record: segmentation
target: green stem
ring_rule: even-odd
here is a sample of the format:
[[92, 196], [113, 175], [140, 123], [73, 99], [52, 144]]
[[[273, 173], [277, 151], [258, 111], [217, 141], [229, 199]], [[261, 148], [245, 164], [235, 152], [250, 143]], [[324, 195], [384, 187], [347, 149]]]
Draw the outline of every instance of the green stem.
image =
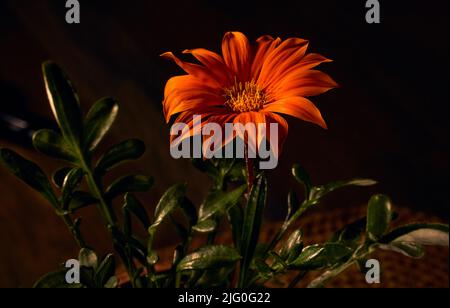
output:
[[350, 259], [345, 263], [334, 269], [328, 271], [323, 274], [311, 282], [308, 286], [308, 288], [322, 288], [326, 283], [346, 270], [355, 263], [359, 260], [367, 257], [367, 256], [373, 252], [367, 246], [363, 244], [358, 248]]
[[62, 218], [64, 222], [70, 231], [73, 236], [79, 247], [79, 248], [83, 248], [86, 247], [86, 244], [81, 234], [78, 229], [75, 225], [73, 221], [68, 215], [63, 215]]
[[310, 207], [306, 205], [308, 204], [304, 204], [298, 211], [294, 213], [294, 214], [290, 219], [285, 222], [277, 233], [272, 241], [266, 249], [265, 253], [267, 254], [270, 250], [274, 249], [278, 243], [284, 236], [285, 234], [292, 224], [296, 222], [309, 208]]
[[[93, 195], [99, 202], [99, 210], [101, 215], [104, 219], [111, 236], [114, 241], [114, 236], [112, 230], [117, 227], [117, 219], [110, 205], [106, 201], [100, 185], [96, 180], [90, 166], [86, 161], [83, 154], [78, 150], [78, 155], [80, 164], [85, 173], [88, 186], [90, 190]], [[125, 266], [131, 282], [134, 288], [134, 278], [135, 270], [132, 265], [133, 261], [131, 255], [128, 259], [121, 257], [122, 261]]]

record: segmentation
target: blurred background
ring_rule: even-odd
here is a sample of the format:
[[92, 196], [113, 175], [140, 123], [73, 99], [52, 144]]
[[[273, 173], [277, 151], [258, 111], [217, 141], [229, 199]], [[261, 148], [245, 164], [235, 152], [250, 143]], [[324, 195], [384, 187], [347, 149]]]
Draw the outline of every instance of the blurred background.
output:
[[[121, 103], [121, 112], [111, 134], [103, 144], [103, 148], [125, 138], [136, 137], [143, 139], [149, 148], [146, 156], [130, 167], [118, 168], [117, 173], [140, 171], [155, 176], [158, 185], [149, 193], [141, 196], [150, 209], [166, 189], [174, 183], [189, 182], [189, 196], [198, 204], [209, 187], [208, 179], [192, 167], [188, 161], [174, 161], [169, 154], [168, 126], [164, 122], [161, 103], [164, 85], [169, 77], [182, 73], [174, 64], [158, 57], [162, 52], [171, 51], [180, 54], [184, 49], [202, 47], [219, 52], [223, 33], [231, 30], [242, 31], [252, 40], [264, 34], [286, 38], [294, 36], [310, 40], [310, 51], [320, 53], [335, 61], [319, 68], [334, 77], [342, 87], [313, 99], [329, 124], [329, 131], [289, 118], [290, 132], [279, 167], [269, 174], [270, 190], [268, 220], [277, 221], [284, 216], [287, 192], [296, 185], [289, 175], [293, 162], [301, 163], [310, 173], [315, 184], [353, 177], [367, 177], [376, 179], [381, 183], [373, 188], [346, 189], [325, 200], [322, 211], [353, 209], [365, 204], [372, 193], [385, 193], [391, 196], [397, 206], [438, 221], [448, 221], [448, 144], [449, 140], [448, 69], [448, 1], [381, 1], [381, 24], [367, 24], [365, 20], [365, 1], [314, 0], [277, 1], [265, 6], [262, 2], [194, 0], [185, 2], [130, 0], [125, 1], [81, 0], [81, 24], [65, 24], [66, 9], [64, 0], [0, 0], [0, 146], [10, 147], [38, 163], [50, 174], [61, 164], [32, 151], [29, 134], [36, 129], [54, 127], [44, 89], [40, 66], [43, 61], [51, 59], [63, 67], [76, 85], [85, 111], [98, 99], [105, 96], [115, 96]], [[76, 246], [48, 203], [0, 167], [0, 287], [28, 287], [44, 273], [77, 254]], [[91, 243], [102, 253], [110, 250], [108, 237], [94, 208], [83, 211], [85, 233]], [[171, 232], [163, 232], [159, 239], [159, 246], [172, 242]], [[443, 285], [448, 285], [448, 271], [444, 277]]]

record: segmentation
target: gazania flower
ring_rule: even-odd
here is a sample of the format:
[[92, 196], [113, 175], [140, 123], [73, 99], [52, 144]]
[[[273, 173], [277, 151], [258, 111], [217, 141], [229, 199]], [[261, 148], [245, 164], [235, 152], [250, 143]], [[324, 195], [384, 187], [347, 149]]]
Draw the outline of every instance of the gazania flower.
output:
[[[318, 125], [326, 129], [326, 124], [319, 110], [307, 97], [321, 94], [338, 86], [327, 74], [312, 69], [320, 64], [332, 61], [316, 53], [307, 54], [308, 41], [298, 38], [290, 38], [283, 41], [279, 38], [275, 39], [269, 36], [263, 36], [256, 40], [256, 44], [251, 45], [245, 35], [239, 32], [229, 32], [224, 35], [222, 46], [222, 56], [209, 50], [201, 49], [185, 50], [183, 54], [190, 54], [198, 60], [199, 64], [184, 62], [169, 51], [161, 56], [174, 61], [188, 74], [171, 78], [166, 85], [163, 106], [165, 117], [168, 123], [173, 115], [178, 115], [175, 122], [187, 123], [192, 130], [184, 137], [189, 137], [193, 131], [193, 115], [202, 115], [202, 125], [211, 122], [224, 126], [225, 123], [267, 123], [278, 123], [279, 131], [279, 144], [277, 148], [281, 149], [288, 132], [288, 124], [281, 115], [289, 115]], [[263, 136], [248, 135], [246, 140], [261, 142]]]

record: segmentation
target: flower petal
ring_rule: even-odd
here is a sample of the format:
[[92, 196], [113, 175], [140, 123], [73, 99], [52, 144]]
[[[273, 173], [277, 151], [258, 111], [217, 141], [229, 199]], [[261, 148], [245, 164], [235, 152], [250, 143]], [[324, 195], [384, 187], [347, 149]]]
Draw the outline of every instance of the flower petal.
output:
[[206, 68], [200, 65], [192, 63], [182, 61], [171, 52], [167, 52], [163, 54], [162, 53], [161, 57], [172, 60], [179, 66], [187, 73], [201, 80], [206, 84], [212, 87], [217, 88], [221, 88], [220, 80], [217, 80], [213, 74]]
[[[265, 116], [267, 124], [267, 135], [270, 146], [276, 158], [280, 157], [285, 142], [287, 138], [289, 129], [287, 121], [279, 115], [271, 112], [265, 112]], [[272, 122], [278, 124], [278, 137], [276, 141], [271, 138], [271, 126]]]
[[265, 114], [261, 112], [247, 112], [241, 113], [234, 119], [234, 124], [240, 123], [244, 125], [249, 124], [255, 124], [255, 130], [244, 130], [246, 131], [238, 130], [237, 135], [245, 142], [248, 147], [249, 153], [257, 153], [257, 149], [263, 141], [266, 136], [266, 132], [260, 124], [266, 124]]
[[310, 70], [304, 71], [299, 69], [288, 76], [278, 83], [276, 88], [268, 90], [271, 93], [274, 100], [278, 100], [287, 97], [300, 96], [304, 97], [315, 96], [326, 92], [334, 88], [338, 87], [338, 84], [328, 75], [320, 71], [314, 70]]
[[258, 80], [258, 84], [263, 88], [267, 88], [272, 83], [282, 77], [285, 71], [300, 61], [304, 56], [308, 47], [308, 41], [298, 38], [291, 38], [284, 41], [268, 55], [262, 67], [261, 73]]
[[226, 64], [239, 80], [240, 81], [248, 81], [250, 73], [251, 51], [250, 43], [245, 35], [239, 32], [229, 32], [224, 35], [222, 46], [222, 51], [224, 59]]
[[275, 39], [270, 36], [261, 36], [261, 37], [256, 40], [257, 44], [255, 49], [251, 71], [251, 79], [258, 80], [262, 67], [267, 57], [281, 42], [280, 38]]
[[285, 98], [266, 105], [263, 110], [267, 112], [272, 112], [285, 114], [293, 116], [305, 121], [314, 123], [320, 126], [325, 129], [327, 129], [327, 126], [319, 110], [312, 102], [305, 98], [301, 97], [288, 97], [290, 98]]
[[182, 53], [187, 54], [191, 54], [211, 72], [217, 80], [221, 83], [222, 87], [226, 87], [230, 85], [234, 82], [234, 77], [224, 62], [222, 57], [216, 53], [202, 48], [197, 48], [199, 49], [186, 50]]

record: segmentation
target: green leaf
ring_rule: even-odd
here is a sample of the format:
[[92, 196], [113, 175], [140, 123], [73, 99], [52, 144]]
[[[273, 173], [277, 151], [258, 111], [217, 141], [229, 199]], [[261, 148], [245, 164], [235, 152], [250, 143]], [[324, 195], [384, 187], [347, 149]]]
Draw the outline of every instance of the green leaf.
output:
[[109, 289], [114, 289], [118, 287], [119, 283], [118, 279], [116, 278], [118, 277], [113, 276], [111, 277], [110, 277], [108, 281], [104, 284], [104, 288]]
[[379, 240], [387, 231], [392, 217], [392, 205], [391, 201], [387, 196], [383, 195], [376, 195], [371, 198], [368, 205], [367, 216], [367, 220], [366, 231], [368, 239], [375, 242]]
[[257, 178], [252, 188], [244, 214], [244, 219], [241, 243], [241, 251], [243, 258], [241, 266], [241, 275], [239, 284], [242, 288], [246, 282], [246, 273], [253, 257], [257, 243], [258, 243], [263, 216], [263, 211], [266, 203], [267, 187], [267, 181], [264, 175], [257, 176]]
[[185, 183], [180, 185], [176, 185], [172, 187], [163, 195], [156, 208], [155, 211], [153, 224], [150, 227], [148, 232], [153, 233], [158, 226], [178, 207], [180, 206], [186, 193], [186, 187]]
[[412, 242], [393, 242], [389, 244], [384, 244], [376, 245], [380, 248], [384, 250], [392, 251], [403, 254], [404, 255], [413, 258], [418, 259], [422, 258], [425, 254], [425, 251], [422, 245]]
[[125, 205], [130, 212], [132, 213], [139, 219], [146, 229], [150, 226], [150, 220], [147, 213], [146, 209], [144, 207], [137, 198], [133, 195], [129, 193], [125, 195]]
[[118, 165], [124, 162], [131, 160], [136, 160], [140, 158], [144, 154], [146, 149], [145, 144], [141, 141], [137, 139], [130, 139], [113, 146], [100, 158], [96, 166], [95, 170], [97, 174], [103, 174], [109, 171]]
[[224, 288], [229, 284], [230, 276], [234, 269], [234, 266], [228, 266], [217, 269], [213, 269], [204, 271], [201, 277], [197, 282], [195, 286], [197, 288]]
[[70, 198], [70, 200], [68, 208], [70, 212], [74, 212], [80, 209], [99, 202], [96, 198], [91, 195], [90, 193], [82, 191], [76, 191], [74, 192], [73, 192]]
[[80, 184], [82, 180], [84, 175], [84, 171], [81, 169], [75, 168], [70, 171], [65, 178], [62, 188], [62, 199], [63, 209], [67, 209], [69, 205], [72, 194], [74, 191]]
[[312, 188], [311, 178], [310, 177], [306, 170], [298, 164], [295, 164], [292, 169], [292, 173], [296, 180], [304, 186], [306, 199], [309, 200], [310, 195]]
[[322, 198], [326, 195], [338, 189], [349, 186], [355, 186], [364, 187], [376, 185], [377, 183], [376, 181], [369, 179], [353, 179], [351, 180], [346, 180], [342, 181], [332, 182], [323, 186], [315, 187], [312, 190], [310, 194], [310, 199], [314, 200], [318, 200]]
[[228, 211], [228, 220], [231, 226], [232, 236], [233, 234], [233, 240], [236, 248], [240, 251], [242, 234], [243, 219], [243, 215], [244, 215], [242, 207], [238, 204], [233, 207], [231, 207]]
[[292, 215], [298, 211], [300, 207], [300, 203], [297, 194], [294, 192], [296, 191], [291, 190], [288, 195], [288, 211], [286, 217], [286, 223], [292, 216]]
[[80, 266], [82, 266], [90, 268], [96, 268], [98, 263], [98, 258], [95, 252], [87, 248], [82, 248], [79, 253], [79, 255], [78, 259], [80, 263]]
[[442, 224], [432, 224], [420, 223], [418, 224], [412, 224], [400, 227], [392, 231], [382, 238], [379, 242], [388, 244], [393, 242], [414, 243], [424, 245], [430, 245], [449, 246], [449, 226]]
[[58, 207], [58, 201], [54, 193], [50, 183], [45, 175], [41, 169], [34, 163], [24, 158], [10, 149], [0, 148], [0, 163], [6, 167], [9, 171], [21, 180], [37, 191], [41, 193], [54, 207]]
[[100, 100], [94, 104], [87, 115], [85, 120], [84, 131], [84, 142], [85, 148], [91, 151], [95, 150], [95, 149], [110, 129], [116, 118], [119, 110], [119, 106], [117, 101], [113, 98], [106, 97]]
[[209, 194], [207, 198], [200, 208], [199, 215], [200, 221], [206, 220], [219, 213], [225, 214], [231, 207], [235, 206], [242, 196], [246, 190], [246, 185], [243, 185], [238, 188], [230, 192], [218, 191], [213, 191]]
[[335, 266], [346, 261], [346, 259], [352, 255], [353, 251], [348, 247], [339, 243], [329, 243], [322, 245], [314, 245], [304, 248], [302, 252], [298, 258], [289, 265], [293, 268], [301, 270], [314, 270], [323, 268], [327, 268]]
[[60, 127], [64, 138], [73, 146], [78, 146], [82, 129], [82, 124], [81, 111], [79, 107], [79, 101], [78, 96], [74, 88], [64, 72], [55, 63], [49, 62], [45, 62], [43, 65], [43, 70], [44, 78], [47, 94], [54, 116]]
[[362, 235], [366, 228], [366, 223], [367, 219], [365, 217], [358, 220], [346, 226], [342, 229], [335, 233], [330, 241], [331, 242], [337, 242], [348, 246], [354, 248], [358, 245], [359, 240], [361, 239]]
[[33, 136], [33, 144], [36, 150], [48, 156], [58, 159], [60, 159], [74, 163], [78, 160], [73, 150], [64, 140], [60, 134], [48, 129], [44, 129], [36, 132]]
[[64, 181], [67, 175], [73, 168], [71, 167], [64, 167], [60, 169], [59, 169], [53, 173], [52, 177], [52, 181], [55, 186], [60, 189], [62, 188]]
[[193, 227], [194, 230], [200, 233], [211, 233], [217, 230], [218, 224], [216, 220], [212, 219], [208, 219], [206, 220], [200, 221], [198, 224]]
[[68, 270], [66, 269], [63, 269], [47, 274], [41, 278], [34, 284], [33, 288], [44, 289], [52, 289], [73, 288], [81, 288], [85, 287], [81, 284], [68, 284], [66, 280], [66, 274]]
[[101, 288], [105, 286], [112, 277], [114, 277], [115, 271], [115, 262], [114, 255], [110, 254], [108, 254], [102, 261], [95, 272], [95, 281], [98, 287]]
[[116, 197], [123, 194], [130, 192], [145, 192], [149, 190], [153, 185], [154, 181], [152, 177], [141, 175], [131, 175], [120, 178], [111, 184], [107, 189], [105, 194], [107, 198], [111, 200]]
[[224, 246], [208, 246], [202, 248], [196, 252], [188, 255], [180, 261], [177, 267], [177, 272], [188, 270], [199, 270], [216, 269], [234, 264], [237, 260], [238, 261], [241, 257], [238, 252], [234, 249], [230, 247]]
[[287, 240], [282, 246], [278, 254], [279, 254], [280, 257], [288, 262], [292, 261], [298, 258], [303, 248], [303, 234], [301, 230], [296, 230], [291, 234]]

